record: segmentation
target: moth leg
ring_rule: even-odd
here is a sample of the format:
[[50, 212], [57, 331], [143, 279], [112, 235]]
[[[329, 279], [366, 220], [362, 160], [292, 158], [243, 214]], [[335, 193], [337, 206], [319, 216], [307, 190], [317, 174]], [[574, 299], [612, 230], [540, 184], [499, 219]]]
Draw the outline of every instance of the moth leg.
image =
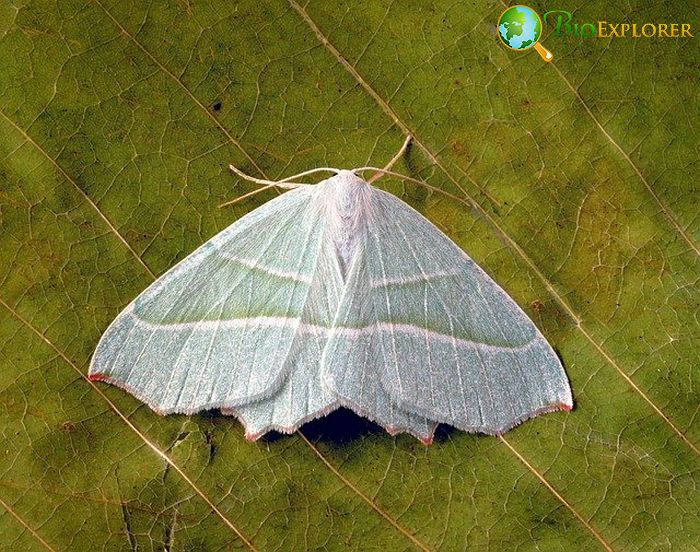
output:
[[275, 187], [275, 183], [267, 185], [242, 195], [234, 199], [219, 205], [219, 208], [230, 206], [259, 193], [270, 188]]

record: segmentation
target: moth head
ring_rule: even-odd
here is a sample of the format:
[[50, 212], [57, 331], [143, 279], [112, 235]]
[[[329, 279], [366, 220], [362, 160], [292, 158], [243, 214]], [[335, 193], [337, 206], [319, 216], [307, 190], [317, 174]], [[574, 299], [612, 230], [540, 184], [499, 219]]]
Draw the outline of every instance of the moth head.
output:
[[357, 175], [353, 170], [348, 170], [342, 169], [338, 171], [336, 176], [340, 178], [343, 182], [348, 184], [363, 185], [367, 185], [367, 182]]

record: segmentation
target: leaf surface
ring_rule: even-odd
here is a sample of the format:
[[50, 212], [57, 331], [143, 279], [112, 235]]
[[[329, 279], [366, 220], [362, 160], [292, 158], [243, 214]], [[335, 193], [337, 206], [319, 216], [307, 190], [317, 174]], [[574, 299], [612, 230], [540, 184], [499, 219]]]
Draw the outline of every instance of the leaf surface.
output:
[[[547, 66], [532, 52], [513, 53], [498, 44], [493, 24], [504, 7], [494, 2], [292, 3], [275, 2], [153, 3], [147, 5], [103, 1], [0, 4], [0, 101], [0, 431], [0, 541], [16, 549], [178, 550], [355, 548], [359, 549], [686, 550], [696, 545], [698, 521], [698, 245], [700, 234], [693, 193], [698, 165], [694, 92], [698, 41], [566, 39], [545, 34], [544, 43], [558, 56]], [[541, 416], [498, 438], [445, 430], [429, 449], [407, 435], [394, 438], [344, 411], [308, 425], [298, 434], [248, 443], [237, 420], [210, 415], [159, 417], [122, 390], [86, 381], [87, 365], [99, 337], [116, 314], [151, 281], [215, 233], [276, 194], [270, 190], [225, 211], [216, 206], [255, 188], [229, 175], [228, 164], [274, 179], [318, 166], [383, 165], [409, 132], [417, 142], [399, 170], [463, 198], [463, 202], [392, 180], [378, 181], [444, 229], [526, 310], [560, 354], [573, 386], [575, 411]], [[579, 20], [685, 20], [682, 4], [639, 5], [628, 10], [591, 1], [575, 12]]]

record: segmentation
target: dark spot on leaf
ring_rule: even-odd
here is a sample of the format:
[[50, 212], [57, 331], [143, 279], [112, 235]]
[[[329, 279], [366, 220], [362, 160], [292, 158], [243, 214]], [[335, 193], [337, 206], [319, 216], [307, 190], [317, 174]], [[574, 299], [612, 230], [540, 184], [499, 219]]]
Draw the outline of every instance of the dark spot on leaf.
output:
[[451, 148], [453, 152], [457, 155], [462, 156], [468, 153], [467, 147], [466, 146], [462, 141], [456, 140], [451, 144]]
[[137, 542], [132, 530], [132, 526], [131, 513], [128, 506], [128, 503], [122, 503], [122, 516], [128, 539], [131, 550], [137, 550], [138, 548]]
[[75, 425], [70, 421], [65, 421], [61, 426], [61, 431], [68, 433], [72, 432], [75, 428]]
[[209, 463], [211, 463], [216, 455], [218, 451], [218, 447], [214, 440], [211, 432], [207, 430], [204, 432], [206, 444], [208, 445], [209, 449]]
[[539, 300], [536, 300], [532, 301], [531, 306], [536, 312], [540, 312], [544, 309], [544, 304], [540, 301]]
[[218, 112], [219, 111], [222, 109], [222, 103], [220, 102], [216, 102], [212, 107], [213, 110]]
[[558, 524], [557, 520], [553, 519], [550, 517], [546, 517], [541, 521], [545, 524], [551, 527], [553, 527], [557, 525]]
[[[175, 526], [178, 515], [178, 511], [175, 509], [173, 509], [172, 514], [168, 516], [164, 521], [163, 530], [163, 550], [166, 552], [170, 552], [174, 539]], [[191, 549], [203, 549], [196, 545]]]

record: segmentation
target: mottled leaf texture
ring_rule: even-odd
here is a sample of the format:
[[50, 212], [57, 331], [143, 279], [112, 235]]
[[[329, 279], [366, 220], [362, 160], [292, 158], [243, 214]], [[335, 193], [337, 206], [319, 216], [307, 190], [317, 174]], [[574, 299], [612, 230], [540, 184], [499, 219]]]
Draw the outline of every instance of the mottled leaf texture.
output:
[[[697, 125], [700, 115], [696, 98], [698, 39], [587, 39], [555, 37], [546, 27], [543, 40], [557, 57], [547, 65], [534, 53], [506, 50], [495, 35], [495, 21], [506, 5], [494, 2], [126, 2], [0, 2], [0, 429], [0, 544], [11, 550], [316, 550], [691, 550], [698, 547], [698, 311]], [[292, 435], [247, 442], [240, 422], [214, 413], [160, 417], [124, 391], [86, 379], [90, 356], [109, 322], [156, 278], [235, 220], [278, 195], [271, 189], [225, 210], [217, 205], [256, 188], [230, 175], [229, 162], [260, 178], [279, 178], [317, 166], [353, 167], [387, 162], [409, 132], [416, 140], [397, 168], [446, 194], [385, 178], [376, 184], [402, 199], [447, 234], [515, 300], [557, 351], [571, 381], [576, 408], [534, 419], [499, 438], [440, 428], [430, 448], [407, 435], [392, 436], [344, 410], [308, 424]], [[561, 5], [579, 21], [693, 22], [691, 3], [593, 2]], [[539, 13], [559, 6], [534, 4]]]

